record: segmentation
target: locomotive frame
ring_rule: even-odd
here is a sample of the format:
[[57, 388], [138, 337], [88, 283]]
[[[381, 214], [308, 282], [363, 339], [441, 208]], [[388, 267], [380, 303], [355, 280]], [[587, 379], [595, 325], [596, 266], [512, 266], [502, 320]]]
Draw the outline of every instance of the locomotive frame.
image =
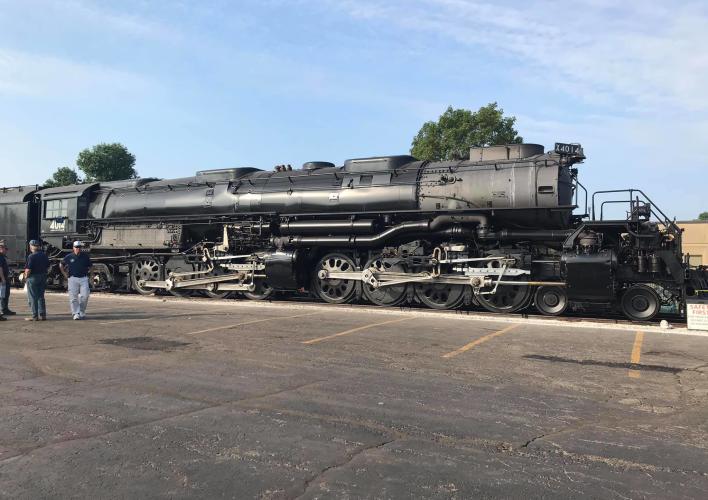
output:
[[[56, 264], [77, 238], [89, 245], [94, 263], [91, 282], [95, 288], [132, 290], [146, 295], [162, 288], [178, 296], [201, 292], [218, 299], [237, 293], [255, 301], [270, 298], [277, 292], [308, 292], [325, 302], [342, 303], [364, 300], [384, 307], [416, 302], [430, 308], [447, 309], [473, 304], [494, 312], [518, 312], [532, 305], [542, 314], [561, 315], [570, 307], [576, 310], [612, 308], [637, 321], [652, 319], [663, 308], [683, 313], [686, 298], [708, 289], [708, 270], [688, 267], [681, 252], [681, 230], [639, 189], [595, 192], [589, 200], [575, 167], [586, 158], [578, 144], [559, 144], [550, 152], [535, 144], [471, 148], [470, 161], [424, 162], [406, 155], [348, 160], [340, 168], [325, 162], [308, 162], [301, 171], [278, 165], [273, 173], [251, 168], [202, 171], [187, 179], [141, 179], [41, 189], [36, 186], [4, 189], [0, 196], [0, 233], [22, 240], [41, 238], [54, 263], [49, 280], [55, 287], [64, 285]], [[620, 203], [628, 208], [624, 220], [605, 220], [605, 206]], [[18, 253], [13, 264], [22, 264]], [[585, 213], [573, 214], [579, 206]]]

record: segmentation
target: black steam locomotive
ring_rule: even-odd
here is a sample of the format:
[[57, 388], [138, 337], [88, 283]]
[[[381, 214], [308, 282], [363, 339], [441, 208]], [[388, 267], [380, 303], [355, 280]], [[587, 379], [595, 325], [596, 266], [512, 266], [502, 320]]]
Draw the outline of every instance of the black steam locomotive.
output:
[[[133, 290], [145, 295], [163, 289], [177, 295], [203, 293], [218, 299], [237, 293], [249, 299], [267, 299], [277, 292], [306, 292], [332, 304], [364, 300], [383, 307], [415, 302], [439, 310], [474, 304], [493, 312], [517, 312], [532, 305], [543, 314], [560, 315], [568, 308], [608, 307], [618, 309], [632, 320], [650, 320], [665, 306], [682, 312], [686, 297], [707, 289], [707, 270], [689, 268], [682, 258], [681, 230], [638, 189], [596, 193], [589, 204], [576, 167], [585, 157], [579, 144], [557, 144], [551, 153], [532, 143], [471, 149], [470, 161], [427, 162], [404, 156], [351, 159], [339, 167], [327, 162], [308, 162], [299, 171], [283, 165], [271, 171], [248, 168], [200, 171], [193, 177], [165, 180], [143, 179], [85, 184], [46, 189], [30, 186], [4, 189], [0, 195], [0, 237], [9, 239], [16, 263], [22, 263], [27, 239], [41, 238], [50, 256], [58, 261], [78, 238], [90, 247], [93, 261], [92, 284], [96, 288]], [[605, 206], [620, 202], [627, 205], [626, 219], [604, 220]], [[63, 276], [53, 268], [49, 282], [61, 287]], [[591, 213], [573, 214], [583, 193], [582, 211]]]

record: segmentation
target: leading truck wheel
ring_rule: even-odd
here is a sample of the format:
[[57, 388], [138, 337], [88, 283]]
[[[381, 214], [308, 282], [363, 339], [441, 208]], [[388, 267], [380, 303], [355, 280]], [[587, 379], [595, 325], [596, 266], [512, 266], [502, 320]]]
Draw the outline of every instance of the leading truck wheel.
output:
[[132, 288], [140, 294], [143, 295], [153, 295], [157, 289], [144, 286], [141, 282], [152, 281], [156, 281], [160, 280], [160, 264], [153, 259], [142, 259], [134, 262], [131, 269]]
[[356, 271], [356, 267], [352, 259], [343, 254], [333, 253], [324, 256], [318, 263], [315, 269], [313, 280], [313, 290], [315, 295], [326, 302], [338, 304], [347, 303], [354, 300], [360, 287], [359, 281], [335, 278], [330, 278], [320, 279], [319, 272], [323, 270], [331, 272], [351, 272]]
[[631, 320], [636, 321], [648, 321], [655, 317], [659, 311], [661, 306], [661, 301], [656, 291], [651, 287], [644, 285], [633, 285], [624, 292], [621, 299], [621, 308], [624, 315]]
[[534, 298], [534, 302], [536, 309], [544, 315], [555, 316], [561, 315], [566, 309], [568, 305], [568, 300], [566, 292], [563, 288], [556, 286], [540, 286], [536, 292]]

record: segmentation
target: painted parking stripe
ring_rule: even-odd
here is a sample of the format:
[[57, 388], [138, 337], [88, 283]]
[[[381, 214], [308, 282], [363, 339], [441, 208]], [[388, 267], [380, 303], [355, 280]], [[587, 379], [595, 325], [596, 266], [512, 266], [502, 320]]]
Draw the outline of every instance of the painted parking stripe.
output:
[[[641, 351], [644, 335], [643, 331], [637, 331], [635, 337], [630, 362], [634, 365], [640, 364], [641, 355]], [[637, 370], [630, 369], [627, 375], [631, 378], [641, 378], [641, 372]]]
[[467, 344], [457, 349], [441, 356], [444, 358], [450, 358], [454, 357], [471, 349], [493, 338], [504, 334], [520, 326], [519, 324], [514, 324], [505, 328], [490, 334], [486, 335]]
[[320, 312], [310, 312], [312, 313], [301, 314], [292, 316], [264, 318], [242, 322], [234, 324], [227, 325], [205, 329], [187, 333], [183, 335], [194, 335], [228, 329], [235, 328], [235, 327], [248, 325], [270, 321], [281, 320], [288, 320], [301, 317], [314, 315]]
[[321, 342], [327, 340], [347, 335], [368, 329], [389, 324], [410, 320], [415, 318], [405, 317], [407, 318], [399, 318], [394, 320], [390, 320], [382, 322], [370, 324], [355, 328], [343, 331], [335, 334], [329, 335], [322, 337], [315, 338], [300, 342], [303, 344], [313, 344]]

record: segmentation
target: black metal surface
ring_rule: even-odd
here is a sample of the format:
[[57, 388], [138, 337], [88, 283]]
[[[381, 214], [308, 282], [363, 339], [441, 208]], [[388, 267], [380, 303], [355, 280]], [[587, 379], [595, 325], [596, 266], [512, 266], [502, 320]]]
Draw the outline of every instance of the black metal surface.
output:
[[265, 273], [267, 276], [267, 282], [270, 288], [274, 290], [294, 290], [298, 288], [297, 277], [297, 269], [296, 264], [298, 256], [297, 251], [275, 251], [264, 255], [265, 269]]
[[3, 188], [0, 192], [0, 239], [5, 240], [8, 249], [6, 257], [11, 268], [23, 267], [26, 259], [28, 240], [39, 239], [38, 216], [38, 205], [34, 195], [39, 187], [35, 185], [8, 188]]
[[562, 256], [561, 260], [563, 273], [566, 284], [566, 291], [570, 300], [609, 301], [615, 294], [613, 272], [617, 265], [617, 259], [615, 253], [611, 250], [604, 250], [593, 254], [577, 254], [567, 253]]

